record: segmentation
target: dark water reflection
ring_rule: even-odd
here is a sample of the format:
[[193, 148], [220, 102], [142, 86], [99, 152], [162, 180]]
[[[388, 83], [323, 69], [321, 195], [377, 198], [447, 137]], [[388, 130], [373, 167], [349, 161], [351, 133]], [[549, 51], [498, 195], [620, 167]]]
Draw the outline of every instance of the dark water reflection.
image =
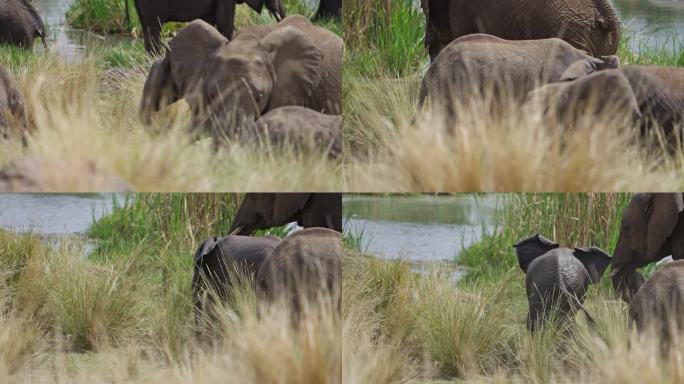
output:
[[636, 34], [634, 38], [630, 43], [633, 49], [637, 49], [642, 45], [659, 48], [666, 47], [670, 49], [684, 46], [684, 1], [680, 0], [610, 0], [620, 16], [624, 26], [628, 30]]

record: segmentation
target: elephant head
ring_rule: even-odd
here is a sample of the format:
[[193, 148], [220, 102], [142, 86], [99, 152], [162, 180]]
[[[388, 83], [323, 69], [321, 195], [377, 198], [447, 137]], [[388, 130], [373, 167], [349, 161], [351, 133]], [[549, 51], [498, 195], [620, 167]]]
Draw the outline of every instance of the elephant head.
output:
[[237, 3], [243, 3], [243, 2], [258, 13], [262, 11], [264, 4], [271, 14], [279, 21], [286, 17], [285, 9], [282, 4], [280, 0], [242, 0]]
[[285, 105], [305, 105], [321, 80], [319, 70], [322, 53], [304, 33], [292, 26], [276, 27], [259, 40], [256, 45], [248, 43], [250, 39], [240, 39], [230, 42], [210, 25], [200, 20], [194, 20], [170, 42], [170, 50], [165, 57], [155, 63], [146, 81], [141, 104], [141, 118], [149, 123], [151, 113], [182, 97], [188, 102], [193, 114], [193, 128], [206, 127], [220, 129], [221, 133], [233, 136], [242, 124], [253, 121], [266, 111]]
[[670, 194], [644, 193], [635, 195], [624, 210], [621, 221], [620, 233], [612, 261], [612, 280], [614, 288], [625, 300], [629, 301], [643, 281], [643, 277], [637, 274], [636, 269], [661, 259], [671, 252], [671, 244], [670, 239], [678, 223], [680, 214], [684, 209], [684, 201], [681, 194]]
[[521, 269], [526, 273], [529, 265], [534, 259], [546, 253], [551, 250], [559, 247], [559, 244], [552, 241], [539, 234], [536, 234], [520, 241], [514, 245]]
[[246, 194], [233, 220], [230, 231], [231, 234], [244, 235], [251, 235], [256, 229], [271, 227], [280, 226], [293, 221], [297, 221], [299, 213], [309, 201], [310, 194], [304, 193], [254, 193], [250, 194]]

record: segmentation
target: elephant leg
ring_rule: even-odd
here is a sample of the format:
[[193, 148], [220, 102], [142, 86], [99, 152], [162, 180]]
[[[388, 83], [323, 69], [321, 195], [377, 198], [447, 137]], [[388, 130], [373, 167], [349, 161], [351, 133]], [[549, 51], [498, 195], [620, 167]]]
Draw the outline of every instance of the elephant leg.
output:
[[145, 48], [147, 52], [153, 55], [162, 55], [161, 27], [161, 23], [158, 19], [153, 22], [143, 23], [143, 35]]
[[218, 1], [216, 8], [216, 22], [217, 28], [222, 35], [231, 40], [233, 35], [234, 29], [234, 25], [236, 2], [234, 1]]

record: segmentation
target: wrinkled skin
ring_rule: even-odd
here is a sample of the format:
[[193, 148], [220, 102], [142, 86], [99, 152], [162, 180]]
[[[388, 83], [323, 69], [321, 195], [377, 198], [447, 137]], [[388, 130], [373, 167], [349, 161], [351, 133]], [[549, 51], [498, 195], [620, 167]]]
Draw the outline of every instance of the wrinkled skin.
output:
[[555, 107], [555, 114], [560, 120], [572, 122], [586, 113], [603, 114], [616, 118], [627, 117], [629, 123], [639, 126], [641, 135], [647, 135], [654, 126], [662, 128], [666, 138], [672, 143], [677, 128], [684, 124], [684, 69], [672, 67], [629, 65], [620, 68], [601, 71], [582, 76], [574, 80], [545, 85], [532, 92], [529, 97], [530, 101], [539, 100], [544, 102], [547, 110]]
[[279, 21], [285, 17], [285, 10], [280, 0], [197, 0], [193, 1], [179, 0], [135, 0], [135, 5], [142, 26], [145, 48], [149, 53], [160, 54], [162, 49], [161, 34], [161, 26], [167, 22], [189, 22], [196, 19], [200, 19], [217, 28], [220, 33], [228, 39], [232, 38], [234, 30], [234, 23], [236, 4], [246, 4], [259, 14], [265, 6], [274, 17]]
[[477, 34], [459, 38], [448, 45], [437, 57], [428, 69], [423, 79], [419, 99], [419, 107], [429, 98], [435, 104], [445, 107], [448, 119], [455, 117], [455, 106], [460, 102], [467, 102], [492, 96], [492, 106], [498, 108], [502, 103], [511, 102], [518, 103], [524, 100], [527, 93], [541, 85], [558, 81], [565, 77], [579, 77], [590, 71], [618, 67], [619, 59], [615, 56], [607, 56], [601, 59], [594, 58], [559, 39], [527, 40], [517, 41], [505, 40], [489, 35]]
[[603, 273], [610, 262], [610, 256], [597, 247], [578, 248], [572, 249], [559, 247], [559, 245], [537, 234], [522, 240], [515, 245], [520, 267], [526, 274], [526, 288], [529, 308], [527, 324], [529, 331], [535, 331], [541, 325], [544, 319], [551, 315], [551, 309], [558, 310], [557, 314], [561, 316], [571, 318], [577, 309], [581, 309], [589, 285], [599, 282]]
[[511, 40], [531, 40], [557, 37], [561, 38], [577, 48], [585, 51], [596, 57], [615, 54], [620, 40], [621, 28], [619, 19], [607, 0], [526, 0], [502, 2], [494, 0], [473, 1], [465, 0], [422, 0], [421, 5], [426, 18], [425, 42], [432, 60], [453, 40], [469, 34], [484, 33]]
[[285, 148], [290, 147], [299, 152], [306, 152], [325, 153], [331, 158], [336, 158], [341, 154], [342, 140], [342, 115], [328, 115], [303, 107], [291, 106], [274, 109], [248, 127], [246, 141], [252, 140], [262, 144], [270, 145], [276, 148]]
[[45, 46], [47, 42], [44, 23], [41, 17], [31, 3], [27, 0], [4, 0], [0, 2], [0, 44], [7, 44], [22, 47], [28, 49], [32, 48], [36, 38], [41, 38]]
[[17, 159], [4, 166], [0, 170], [0, 192], [71, 192], [75, 191], [84, 192], [135, 192], [135, 187], [122, 178], [92, 161], [70, 159], [48, 160], [34, 155]]
[[230, 235], [222, 238], [210, 238], [204, 241], [198, 248], [194, 256], [194, 271], [192, 283], [192, 289], [195, 306], [195, 317], [197, 325], [201, 328], [203, 314], [211, 311], [212, 304], [214, 299], [226, 300], [230, 289], [234, 283], [230, 278], [243, 277], [253, 279], [266, 258], [280, 243], [281, 239], [275, 236], [254, 237]]
[[27, 114], [25, 106], [25, 100], [21, 92], [9, 73], [5, 68], [0, 65], [0, 135], [5, 138], [11, 137], [13, 132], [18, 130], [21, 135], [24, 136], [27, 126]]
[[625, 301], [630, 302], [640, 287], [643, 279], [636, 269], [658, 261], [669, 255], [675, 260], [684, 259], [684, 203], [681, 193], [639, 193], [632, 198], [622, 214], [620, 232], [612, 261], [612, 282], [616, 291]]
[[306, 228], [311, 227], [320, 227], [329, 228], [341, 233], [342, 219], [342, 201], [340, 193], [247, 193], [234, 217], [230, 231], [231, 234], [248, 235], [259, 229], [265, 229], [284, 225], [291, 222], [297, 222], [298, 225]]
[[630, 304], [628, 313], [630, 322], [641, 333], [651, 329], [660, 337], [662, 350], [666, 351], [673, 335], [684, 330], [684, 289], [684, 260], [678, 260], [666, 264], [658, 270], [647, 280], [636, 294]]
[[188, 102], [192, 111], [191, 127], [196, 130], [209, 131], [217, 140], [238, 137], [243, 127], [269, 111], [285, 106], [303, 106], [323, 113], [341, 114], [341, 86], [342, 40], [335, 34], [323, 28], [315, 26], [303, 16], [291, 16], [276, 24], [260, 25], [243, 29], [230, 42], [212, 27], [200, 20], [191, 22], [170, 43], [170, 52], [154, 64], [144, 87], [141, 105], [141, 116], [144, 123], [149, 123], [152, 113], [181, 98]]
[[320, 0], [318, 10], [314, 16], [314, 20], [318, 20], [328, 18], [335, 18], [339, 19], [341, 16], [342, 4], [342, 0]]
[[316, 300], [319, 294], [325, 296], [330, 295], [339, 308], [341, 271], [342, 247], [341, 233], [325, 228], [308, 228], [296, 232], [284, 239], [280, 245], [273, 250], [263, 263], [256, 276], [256, 287], [258, 296], [271, 302], [283, 299], [291, 303], [296, 313], [302, 308], [302, 300]]

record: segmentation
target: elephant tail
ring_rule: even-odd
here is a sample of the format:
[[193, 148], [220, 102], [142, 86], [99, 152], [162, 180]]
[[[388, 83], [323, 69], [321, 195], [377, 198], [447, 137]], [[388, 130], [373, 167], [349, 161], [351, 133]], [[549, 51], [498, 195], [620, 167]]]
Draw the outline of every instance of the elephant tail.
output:
[[418, 98], [418, 111], [422, 110], [425, 100], [427, 97], [428, 92], [428, 88], [426, 79], [423, 79], [422, 83], [421, 81], [421, 86]]
[[575, 306], [585, 314], [588, 323], [591, 328], [595, 328], [595, 321], [577, 297], [569, 292], [564, 288], [562, 288], [563, 293], [572, 301]]

